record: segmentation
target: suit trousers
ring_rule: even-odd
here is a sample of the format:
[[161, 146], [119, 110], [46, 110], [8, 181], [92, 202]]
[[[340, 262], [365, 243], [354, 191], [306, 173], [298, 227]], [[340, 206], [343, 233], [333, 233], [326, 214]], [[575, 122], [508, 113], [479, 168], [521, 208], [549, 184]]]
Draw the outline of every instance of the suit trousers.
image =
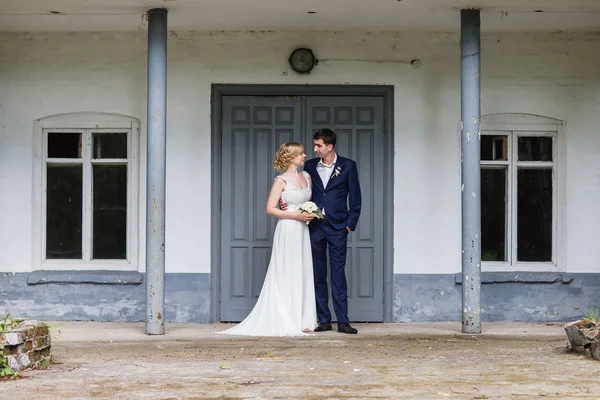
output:
[[327, 279], [327, 249], [329, 249], [329, 257], [331, 273], [331, 290], [334, 309], [338, 324], [349, 323], [348, 314], [348, 306], [347, 283], [345, 271], [348, 233], [347, 228], [336, 229], [325, 220], [313, 220], [310, 233], [312, 252], [317, 310], [317, 317], [319, 322], [324, 323], [331, 322], [332, 318], [328, 304], [329, 298]]

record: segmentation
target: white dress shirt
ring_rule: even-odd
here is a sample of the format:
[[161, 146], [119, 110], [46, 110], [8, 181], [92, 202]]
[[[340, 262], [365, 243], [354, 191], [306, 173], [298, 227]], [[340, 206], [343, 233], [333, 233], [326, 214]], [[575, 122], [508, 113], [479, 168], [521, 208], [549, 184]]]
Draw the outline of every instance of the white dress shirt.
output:
[[[331, 165], [324, 164], [322, 159], [318, 162], [317, 167], [317, 171], [323, 183], [325, 189], [327, 185], [334, 170], [337, 159], [337, 155], [335, 152], [334, 159]], [[325, 216], [325, 209], [323, 208], [322, 212]]]
[[334, 159], [331, 165], [324, 164], [322, 159], [318, 162], [317, 167], [317, 171], [323, 183], [323, 186], [326, 187], [334, 170], [336, 162], [337, 162], [337, 155], [338, 154], [334, 153]]

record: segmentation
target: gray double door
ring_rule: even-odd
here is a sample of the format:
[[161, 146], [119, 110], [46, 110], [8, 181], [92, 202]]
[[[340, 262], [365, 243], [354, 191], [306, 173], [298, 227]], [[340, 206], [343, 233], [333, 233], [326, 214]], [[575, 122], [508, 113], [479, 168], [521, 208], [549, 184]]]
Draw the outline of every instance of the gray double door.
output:
[[248, 315], [259, 296], [270, 259], [272, 239], [277, 220], [266, 214], [265, 207], [270, 188], [277, 173], [273, 168], [273, 157], [280, 145], [288, 141], [303, 143], [308, 158], [314, 157], [312, 136], [315, 131], [325, 127], [334, 129], [337, 134], [336, 152], [357, 162], [363, 198], [362, 211], [357, 230], [349, 235], [346, 271], [348, 286], [350, 321], [383, 321], [383, 178], [383, 137], [384, 121], [382, 97], [328, 96], [223, 96], [222, 108], [221, 264], [220, 321], [240, 321]]

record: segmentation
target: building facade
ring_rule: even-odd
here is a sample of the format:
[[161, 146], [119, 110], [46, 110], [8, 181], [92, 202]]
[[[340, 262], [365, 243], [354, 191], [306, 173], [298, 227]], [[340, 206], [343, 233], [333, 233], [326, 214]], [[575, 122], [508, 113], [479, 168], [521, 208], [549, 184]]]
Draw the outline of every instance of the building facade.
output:
[[[168, 8], [166, 99], [165, 321], [190, 322], [237, 321], [248, 312], [259, 292], [268, 261], [271, 236], [276, 222], [264, 214], [264, 204], [275, 172], [271, 168], [274, 152], [284, 140], [304, 142], [311, 157], [311, 131], [321, 127], [335, 127], [339, 136], [338, 153], [357, 160], [365, 199], [360, 223], [349, 244], [350, 313], [355, 321], [456, 321], [461, 319], [462, 268], [461, 231], [461, 82], [460, 8], [479, 6], [465, 1], [456, 9], [439, 0], [419, 6], [384, 4], [379, 11], [367, 1], [351, 0], [354, 12], [314, 3], [284, 7], [273, 1], [258, 2], [248, 9], [232, 0], [240, 9], [189, 1], [155, 2]], [[143, 321], [146, 307], [148, 163], [148, 22], [141, 17], [149, 8], [132, 0], [124, 2], [90, 2], [87, 9], [70, 1], [57, 2], [57, 11], [9, 0], [0, 40], [0, 222], [0, 312], [42, 319]], [[600, 302], [599, 248], [594, 243], [600, 235], [600, 110], [600, 24], [591, 18], [600, 6], [581, 1], [519, 6], [507, 1], [487, 1], [481, 8], [481, 132], [471, 138], [480, 141], [481, 211], [481, 314], [483, 320], [562, 321], [577, 317]], [[296, 48], [310, 48], [318, 61], [309, 74], [294, 72], [288, 58]]]

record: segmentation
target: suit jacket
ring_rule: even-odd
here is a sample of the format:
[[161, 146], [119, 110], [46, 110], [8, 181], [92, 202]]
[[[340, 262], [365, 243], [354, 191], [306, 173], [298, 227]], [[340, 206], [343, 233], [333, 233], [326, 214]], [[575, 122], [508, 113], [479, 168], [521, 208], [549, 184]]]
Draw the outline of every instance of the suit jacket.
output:
[[310, 174], [313, 186], [312, 191], [312, 201], [318, 206], [325, 209], [326, 219], [335, 229], [342, 229], [348, 226], [351, 230], [355, 230], [357, 225], [361, 210], [362, 203], [362, 199], [356, 162], [338, 155], [334, 169], [326, 188], [324, 185], [317, 170], [317, 166], [321, 158], [313, 158], [305, 162], [304, 170]]

